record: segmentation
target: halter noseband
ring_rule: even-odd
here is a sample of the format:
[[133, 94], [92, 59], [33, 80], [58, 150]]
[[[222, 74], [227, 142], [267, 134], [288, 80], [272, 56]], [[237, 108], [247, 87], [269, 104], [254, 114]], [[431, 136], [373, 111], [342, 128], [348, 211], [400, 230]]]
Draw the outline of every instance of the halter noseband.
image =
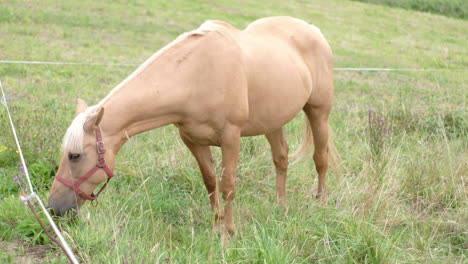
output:
[[[106, 151], [103, 140], [102, 139], [102, 135], [100, 127], [95, 128], [97, 142], [96, 144], [98, 156], [97, 162], [96, 166], [92, 169], [85, 175], [79, 179], [75, 182], [72, 182], [65, 179], [58, 175], [55, 176], [56, 179], [65, 185], [72, 189], [81, 197], [87, 200], [91, 201], [95, 200], [104, 189], [107, 185], [110, 180], [114, 175], [110, 169], [106, 165], [104, 156]], [[106, 173], [108, 177], [105, 183], [101, 188], [96, 194], [93, 193], [90, 195], [87, 194], [79, 188], [82, 183], [88, 179], [99, 169], [103, 169]]]

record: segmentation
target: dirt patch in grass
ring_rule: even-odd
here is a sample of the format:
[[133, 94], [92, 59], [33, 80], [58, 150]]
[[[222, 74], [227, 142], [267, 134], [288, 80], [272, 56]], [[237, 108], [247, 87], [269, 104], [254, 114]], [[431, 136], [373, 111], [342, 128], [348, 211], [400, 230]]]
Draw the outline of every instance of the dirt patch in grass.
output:
[[41, 245], [33, 246], [25, 242], [18, 240], [8, 242], [0, 240], [0, 262], [5, 263], [19, 263], [23, 264], [42, 263], [48, 252], [49, 251], [47, 246]]

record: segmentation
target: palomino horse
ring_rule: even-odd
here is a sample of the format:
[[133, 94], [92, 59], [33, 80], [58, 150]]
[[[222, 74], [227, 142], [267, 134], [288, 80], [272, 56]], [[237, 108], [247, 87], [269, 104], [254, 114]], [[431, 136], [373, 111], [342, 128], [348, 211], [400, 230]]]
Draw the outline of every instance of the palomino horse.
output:
[[[277, 196], [282, 204], [286, 198], [285, 186], [288, 163], [288, 146], [281, 128], [302, 110], [306, 113], [306, 129], [314, 135], [306, 137], [301, 148], [306, 149], [313, 143], [315, 147], [313, 157], [319, 177], [318, 196], [324, 197], [325, 178], [329, 162], [328, 156], [333, 149], [329, 137], [328, 117], [332, 107], [333, 87], [333, 68], [332, 51], [318, 28], [298, 19], [287, 17], [272, 17], [257, 20], [241, 31], [222, 21], [208, 21], [195, 30], [182, 35], [153, 55], [133, 73], [115, 88], [97, 105], [88, 107], [82, 100], [78, 100], [77, 115], [65, 135], [62, 149], [63, 153], [58, 171], [50, 192], [49, 205], [60, 216], [70, 209], [77, 209], [87, 200], [94, 200], [105, 186], [96, 194], [92, 193], [99, 183], [108, 182], [113, 175], [115, 155], [128, 139], [136, 134], [170, 124], [175, 124], [179, 130], [180, 136], [197, 161], [208, 192], [217, 225], [221, 224], [223, 235], [233, 234], [234, 226], [232, 206], [236, 194], [235, 177], [240, 149], [240, 138], [246, 136], [265, 135], [271, 147], [276, 173]], [[222, 176], [218, 184], [211, 158], [210, 146], [220, 146], [222, 151]], [[219, 192], [225, 201], [224, 206], [220, 203]]]

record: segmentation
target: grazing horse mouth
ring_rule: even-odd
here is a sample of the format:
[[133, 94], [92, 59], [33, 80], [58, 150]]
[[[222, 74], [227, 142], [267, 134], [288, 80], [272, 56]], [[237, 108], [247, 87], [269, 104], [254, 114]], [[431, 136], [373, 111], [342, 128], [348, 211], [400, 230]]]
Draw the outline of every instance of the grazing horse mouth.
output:
[[53, 215], [55, 216], [62, 217], [66, 216], [68, 217], [75, 218], [78, 214], [79, 208], [80, 207], [76, 205], [68, 206], [61, 206], [54, 203], [56, 202], [50, 201], [49, 200], [48, 208], [49, 212]]
[[70, 192], [62, 193], [52, 190], [48, 198], [47, 209], [52, 216], [61, 217], [69, 217], [74, 218], [77, 216], [80, 209], [80, 201], [75, 193]]

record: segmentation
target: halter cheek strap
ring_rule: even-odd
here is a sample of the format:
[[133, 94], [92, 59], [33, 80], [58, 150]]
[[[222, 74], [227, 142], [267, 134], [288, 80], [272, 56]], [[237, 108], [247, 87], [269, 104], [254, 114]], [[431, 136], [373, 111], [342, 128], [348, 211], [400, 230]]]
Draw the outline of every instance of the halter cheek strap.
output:
[[[95, 200], [105, 188], [110, 180], [114, 175], [110, 169], [107, 166], [105, 162], [105, 154], [106, 150], [102, 138], [102, 133], [100, 127], [97, 127], [95, 131], [96, 133], [96, 137], [97, 141], [96, 145], [98, 156], [97, 162], [95, 167], [82, 177], [75, 182], [72, 182], [61, 177], [62, 176], [56, 175], [55, 177], [57, 180], [75, 191], [78, 195], [84, 199], [91, 201]], [[103, 169], [108, 176], [106, 182], [96, 194], [93, 193], [90, 195], [87, 194], [79, 188], [81, 184], [92, 176], [95, 172], [99, 170], [99, 169]]]

